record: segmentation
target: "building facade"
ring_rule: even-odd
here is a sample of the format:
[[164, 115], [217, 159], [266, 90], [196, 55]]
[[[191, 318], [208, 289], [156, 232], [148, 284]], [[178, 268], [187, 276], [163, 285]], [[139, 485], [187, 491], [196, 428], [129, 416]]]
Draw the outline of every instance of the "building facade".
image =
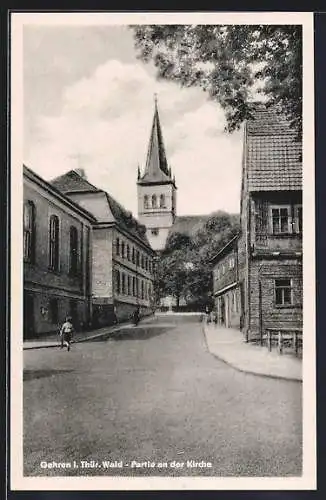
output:
[[23, 237], [24, 283], [23, 309], [24, 319], [24, 339], [50, 332], [58, 331], [59, 326], [64, 320], [66, 315], [71, 315], [77, 330], [90, 322], [92, 309], [91, 298], [91, 254], [92, 224], [95, 220], [93, 216], [84, 209], [65, 197], [52, 186], [37, 175], [24, 165], [23, 170]]
[[263, 106], [257, 106], [250, 121], [245, 125], [242, 173], [241, 206], [241, 234], [238, 245], [238, 254], [240, 287], [243, 291], [242, 313], [243, 317], [243, 330], [247, 339], [252, 341], [263, 340], [269, 331], [274, 330], [289, 332], [302, 328], [302, 198], [302, 145], [296, 133], [276, 110], [267, 109]]
[[[302, 313], [303, 291], [302, 256], [302, 145], [296, 133], [276, 110], [269, 109], [260, 105], [255, 107], [252, 118], [245, 124], [242, 169], [241, 204], [241, 232], [213, 259], [214, 271], [214, 293], [220, 320], [227, 326], [239, 325], [248, 341], [263, 342], [274, 333], [302, 333]], [[233, 288], [238, 299], [234, 304], [240, 304], [240, 317], [236, 316], [234, 325], [228, 308], [231, 298], [226, 296]], [[227, 261], [232, 262], [234, 257], [236, 265], [233, 270], [229, 269], [222, 280], [222, 269], [227, 267]]]
[[228, 242], [212, 260], [213, 272], [213, 289], [215, 309], [218, 323], [228, 328], [240, 328], [241, 302], [238, 271], [238, 236], [236, 236]]
[[119, 322], [128, 319], [138, 306], [143, 315], [150, 314], [153, 310], [153, 261], [154, 253], [147, 240], [145, 227], [142, 225], [109, 194], [88, 182], [83, 171], [77, 171], [73, 170], [53, 180], [52, 184], [58, 188], [65, 196], [92, 213], [95, 221], [92, 225], [92, 318], [94, 326], [103, 326], [111, 323], [117, 318]]

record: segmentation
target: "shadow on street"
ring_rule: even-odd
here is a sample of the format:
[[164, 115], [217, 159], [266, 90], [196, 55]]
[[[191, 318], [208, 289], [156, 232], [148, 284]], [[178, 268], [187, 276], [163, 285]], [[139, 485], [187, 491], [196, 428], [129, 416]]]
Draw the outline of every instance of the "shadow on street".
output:
[[57, 375], [65, 373], [73, 372], [75, 370], [67, 369], [60, 369], [56, 370], [52, 369], [44, 369], [42, 370], [24, 370], [23, 375], [23, 380], [26, 381], [43, 378], [46, 377], [50, 377], [54, 375]]
[[126, 329], [121, 329], [118, 334], [113, 332], [106, 335], [98, 338], [92, 339], [92, 342], [104, 342], [108, 340], [118, 341], [117, 342], [129, 340], [146, 340], [150, 338], [156, 337], [163, 334], [171, 331], [171, 327], [154, 327], [151, 325], [146, 326], [139, 326]]

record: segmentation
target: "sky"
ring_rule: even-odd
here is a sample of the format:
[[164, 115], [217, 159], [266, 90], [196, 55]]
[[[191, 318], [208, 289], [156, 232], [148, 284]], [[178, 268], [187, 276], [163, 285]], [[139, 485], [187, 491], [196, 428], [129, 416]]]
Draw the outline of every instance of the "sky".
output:
[[83, 168], [89, 181], [112, 195], [137, 216], [137, 193], [136, 189], [137, 167], [144, 169], [154, 110], [154, 93], [158, 94], [158, 106], [168, 162], [175, 176], [177, 187], [177, 215], [207, 214], [218, 210], [239, 213], [241, 170], [242, 140], [241, 130], [231, 134], [224, 133], [225, 120], [223, 112], [217, 103], [208, 100], [207, 96], [200, 88], [183, 89], [175, 83], [156, 80], [154, 67], [137, 59], [131, 31], [125, 26], [57, 26], [25, 25], [23, 35], [24, 144], [24, 163], [47, 181], [74, 168]]

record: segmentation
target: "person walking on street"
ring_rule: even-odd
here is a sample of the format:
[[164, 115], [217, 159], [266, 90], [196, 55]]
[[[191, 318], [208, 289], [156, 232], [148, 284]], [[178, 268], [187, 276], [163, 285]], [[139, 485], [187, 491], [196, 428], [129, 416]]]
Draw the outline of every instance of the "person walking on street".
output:
[[72, 336], [73, 336], [74, 328], [72, 322], [72, 318], [69, 316], [67, 316], [65, 321], [62, 326], [60, 330], [61, 344], [61, 350], [66, 344], [67, 348], [67, 351], [70, 351]]

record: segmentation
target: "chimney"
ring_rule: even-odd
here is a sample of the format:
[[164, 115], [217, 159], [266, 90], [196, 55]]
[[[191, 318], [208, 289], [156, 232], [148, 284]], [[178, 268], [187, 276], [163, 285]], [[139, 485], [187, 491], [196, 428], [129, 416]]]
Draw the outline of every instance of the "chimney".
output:
[[81, 177], [86, 180], [86, 176], [85, 172], [83, 168], [77, 168], [73, 170]]

